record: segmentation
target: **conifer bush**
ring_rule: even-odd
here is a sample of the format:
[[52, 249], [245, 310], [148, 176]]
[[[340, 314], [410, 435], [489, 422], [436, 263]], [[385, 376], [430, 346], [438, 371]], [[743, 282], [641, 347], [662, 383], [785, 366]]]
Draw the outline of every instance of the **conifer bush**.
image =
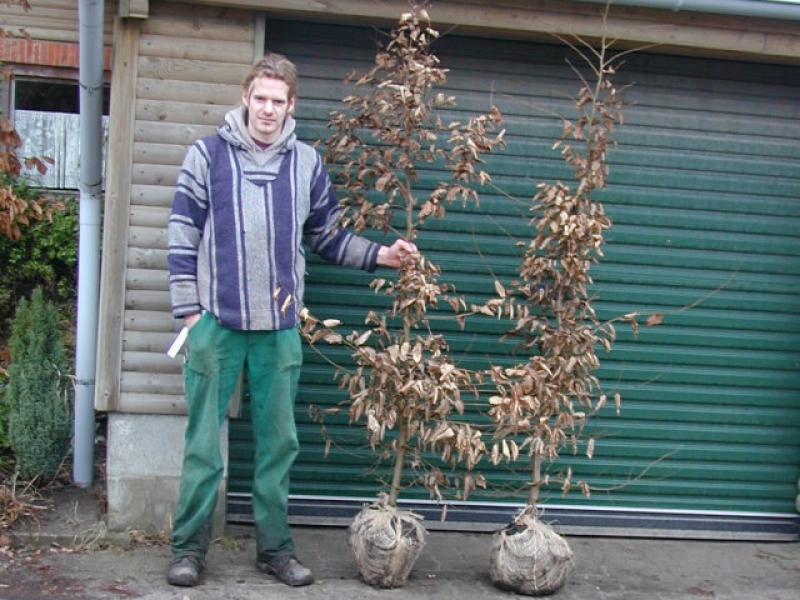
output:
[[8, 370], [8, 383], [5, 389], [4, 399], [8, 410], [8, 435], [18, 474], [23, 479], [39, 478], [43, 483], [51, 480], [56, 474], [69, 449], [71, 433], [71, 393], [61, 339], [59, 315], [53, 303], [45, 299], [41, 288], [36, 288], [30, 300], [24, 299], [19, 304], [13, 323], [10, 343], [11, 361]]

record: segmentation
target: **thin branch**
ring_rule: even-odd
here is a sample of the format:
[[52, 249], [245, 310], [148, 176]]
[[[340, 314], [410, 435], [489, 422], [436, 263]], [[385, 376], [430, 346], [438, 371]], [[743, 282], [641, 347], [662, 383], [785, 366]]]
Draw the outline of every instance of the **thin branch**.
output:
[[589, 43], [580, 36], [578, 35], [574, 35], [573, 38], [580, 42], [585, 47], [594, 54], [596, 58], [600, 59], [600, 53]]
[[491, 187], [496, 191], [502, 195], [518, 203], [527, 205], [527, 201], [523, 200], [511, 195], [491, 181], [487, 183]]
[[[577, 68], [572, 63], [567, 57], [565, 60], [568, 65], [569, 65], [571, 69], [581, 81], [584, 85], [587, 90], [591, 90], [591, 86]], [[591, 98], [594, 100], [594, 97]]]
[[546, 108], [539, 104], [522, 99], [518, 96], [506, 93], [498, 93], [497, 97], [506, 99], [508, 101], [512, 101], [527, 107], [532, 110], [536, 110], [539, 114], [560, 119], [563, 118], [560, 114]]
[[618, 53], [614, 55], [606, 61], [604, 66], [612, 65], [618, 61], [621, 57], [632, 53], [641, 51], [646, 50], [657, 47], [663, 45], [659, 43], [652, 43], [635, 47]]
[[597, 76], [601, 75], [598, 69], [589, 57], [588, 57], [578, 48], [567, 39], [559, 34], [553, 33], [551, 35], [569, 47], [584, 60], [595, 74]]
[[[649, 471], [654, 467], [683, 449], [681, 446], [665, 454], [649, 464], [644, 470], [635, 477], [627, 480], [625, 483], [615, 486], [605, 487], [597, 487], [589, 486], [591, 491], [606, 492], [618, 491], [627, 487], [632, 483], [642, 480]], [[669, 478], [665, 476], [666, 477], [654, 479], [655, 480], [664, 480]]]
[[354, 375], [354, 372], [347, 369], [341, 365], [328, 358], [321, 350], [317, 348], [315, 343], [307, 342], [307, 345], [313, 349], [323, 360], [342, 372], [346, 373], [350, 375]]

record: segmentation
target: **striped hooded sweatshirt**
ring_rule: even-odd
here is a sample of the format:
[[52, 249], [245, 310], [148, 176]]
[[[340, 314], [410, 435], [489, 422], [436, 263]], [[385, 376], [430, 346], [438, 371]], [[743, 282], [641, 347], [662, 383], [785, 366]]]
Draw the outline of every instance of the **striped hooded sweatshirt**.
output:
[[197, 141], [188, 151], [178, 179], [168, 230], [170, 286], [173, 313], [177, 318], [208, 310], [227, 328], [239, 330], [278, 330], [298, 325], [304, 290], [305, 260], [303, 241], [326, 261], [371, 271], [375, 269], [379, 245], [336, 227], [340, 209], [328, 175], [316, 150], [296, 139], [294, 119], [287, 117], [280, 138], [266, 150], [260, 150], [250, 138], [244, 118], [244, 106], [229, 112], [217, 134]]

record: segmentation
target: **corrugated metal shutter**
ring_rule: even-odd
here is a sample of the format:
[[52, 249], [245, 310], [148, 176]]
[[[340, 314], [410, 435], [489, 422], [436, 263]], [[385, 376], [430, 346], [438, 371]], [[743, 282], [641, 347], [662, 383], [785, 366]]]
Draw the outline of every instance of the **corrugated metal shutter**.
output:
[[[800, 74], [799, 68], [683, 57], [640, 54], [629, 57], [618, 83], [633, 83], [618, 150], [613, 151], [610, 186], [602, 199], [615, 224], [609, 235], [605, 262], [595, 272], [599, 314], [605, 319], [631, 311], [664, 314], [663, 326], [643, 329], [639, 341], [623, 330], [613, 353], [605, 356], [600, 374], [609, 391], [620, 391], [624, 399], [620, 417], [608, 410], [591, 425], [599, 439], [594, 460], [568, 456], [564, 463], [599, 489], [588, 500], [551, 491], [543, 497], [547, 505], [699, 512], [794, 514], [800, 463], [800, 323], [796, 296], [800, 288]], [[430, 222], [419, 244], [444, 270], [444, 278], [474, 301], [492, 289], [490, 271], [508, 280], [519, 262], [513, 239], [528, 237], [527, 207], [537, 182], [571, 176], [551, 146], [560, 129], [556, 115], [571, 110], [565, 95], [577, 92], [576, 78], [564, 61], [568, 49], [555, 45], [476, 39], [448, 35], [436, 47], [444, 66], [452, 68], [448, 83], [463, 112], [485, 111], [495, 102], [507, 118], [509, 149], [488, 163], [499, 191], [484, 190], [480, 209], [453, 208], [445, 222]], [[369, 65], [379, 33], [372, 29], [268, 20], [267, 47], [295, 59], [300, 72], [299, 135], [309, 141], [326, 137], [325, 118], [348, 90], [339, 82], [347, 71]], [[319, 429], [308, 417], [309, 404], [334, 404], [344, 398], [332, 381], [333, 370], [309, 348], [297, 410], [302, 448], [293, 476], [292, 491], [296, 496], [375, 497], [377, 473], [360, 428], [347, 429], [342, 419], [328, 428], [341, 446], [325, 460]], [[365, 307], [381, 302], [366, 288], [371, 276], [314, 263], [310, 267], [307, 303], [315, 314], [340, 318], [349, 326], [358, 326]], [[449, 318], [436, 325], [450, 334], [454, 351], [471, 367], [509, 359], [510, 346], [497, 343], [502, 324], [476, 321], [461, 333]], [[249, 427], [245, 418], [231, 426], [231, 497], [246, 497], [251, 477]], [[497, 470], [486, 474], [503, 489], [474, 497], [474, 503], [519, 502], [524, 474]], [[337, 361], [345, 358], [340, 350], [321, 348]], [[432, 187], [437, 175], [427, 173], [421, 183]]]

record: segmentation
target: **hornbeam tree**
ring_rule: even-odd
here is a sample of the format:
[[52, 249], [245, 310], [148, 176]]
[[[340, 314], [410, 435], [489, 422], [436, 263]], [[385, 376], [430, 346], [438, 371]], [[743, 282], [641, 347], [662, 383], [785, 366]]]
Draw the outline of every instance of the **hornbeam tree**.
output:
[[[345, 336], [336, 332], [337, 319], [320, 322], [307, 313], [302, 331], [310, 342], [344, 343], [351, 351], [356, 370], [339, 372], [339, 383], [349, 394], [349, 421], [365, 425], [370, 448], [383, 458], [392, 460], [392, 480], [377, 502], [360, 513], [351, 526], [351, 540], [361, 572], [367, 582], [384, 588], [403, 585], [424, 542], [424, 531], [414, 514], [396, 509], [399, 495], [406, 486], [422, 483], [435, 499], [442, 499], [442, 488], [455, 488], [459, 497], [466, 498], [477, 487], [485, 487], [484, 477], [472, 471], [487, 451], [480, 430], [459, 418], [465, 412], [462, 394], [475, 392], [473, 374], [454, 363], [444, 336], [431, 332], [426, 312], [443, 302], [459, 313], [467, 310], [464, 301], [454, 294], [453, 287], [440, 281], [440, 269], [420, 252], [404, 261], [395, 280], [375, 279], [371, 289], [391, 297], [391, 309], [367, 312], [364, 329]], [[429, 217], [444, 218], [449, 202], [478, 203], [477, 186], [492, 179], [482, 167], [482, 155], [502, 145], [504, 131], [494, 134], [502, 119], [496, 108], [462, 122], [445, 122], [440, 111], [455, 107], [455, 99], [435, 89], [445, 84], [447, 72], [430, 49], [437, 35], [424, 8], [417, 7], [403, 16], [384, 47], [378, 49], [372, 69], [361, 75], [350, 75], [356, 91], [344, 99], [347, 110], [333, 113], [328, 126], [334, 131], [327, 142], [327, 159], [337, 173], [343, 208], [343, 223], [360, 231], [368, 227], [385, 232], [392, 230], [411, 242], [417, 242], [419, 229]], [[419, 187], [419, 169], [434, 166], [449, 172], [449, 177], [427, 192]], [[443, 467], [463, 464], [467, 472], [461, 477], [423, 459], [427, 451], [439, 456]], [[391, 552], [386, 552], [386, 539], [398, 540]]]

